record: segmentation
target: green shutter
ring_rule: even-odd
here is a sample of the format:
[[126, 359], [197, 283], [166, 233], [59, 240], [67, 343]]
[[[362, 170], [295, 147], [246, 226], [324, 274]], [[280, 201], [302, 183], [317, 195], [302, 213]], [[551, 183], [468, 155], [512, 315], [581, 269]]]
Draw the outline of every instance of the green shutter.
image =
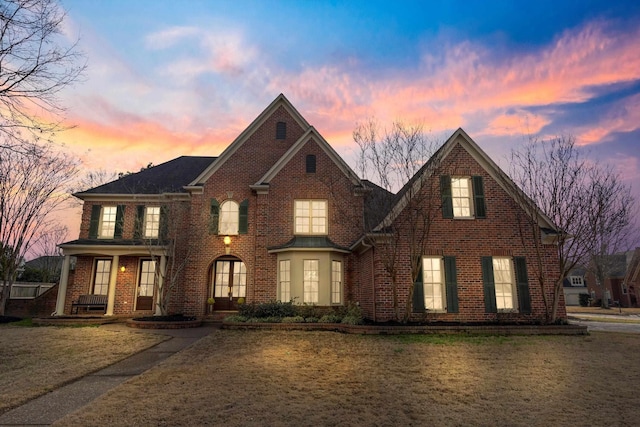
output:
[[216, 199], [211, 199], [210, 206], [209, 232], [209, 234], [218, 234], [219, 212], [220, 208], [219, 204]]
[[98, 229], [100, 221], [100, 217], [102, 210], [102, 205], [93, 205], [92, 207], [90, 223], [89, 232], [89, 239], [96, 239], [98, 236]]
[[458, 296], [457, 279], [456, 258], [451, 256], [444, 256], [445, 278], [446, 293], [447, 305], [447, 312], [452, 313], [458, 313], [459, 311]]
[[239, 208], [239, 234], [247, 234], [248, 228], [248, 207], [249, 201], [246, 199], [240, 203]]
[[484, 192], [483, 185], [483, 180], [482, 176], [472, 176], [472, 183], [474, 199], [475, 214], [475, 218], [486, 218], [486, 209]]
[[143, 235], [142, 229], [144, 225], [144, 221], [145, 207], [144, 205], [136, 205], [136, 215], [134, 227], [134, 239], [142, 239]]
[[443, 218], [453, 218], [453, 208], [451, 188], [451, 177], [447, 175], [440, 176], [440, 183], [442, 202], [442, 210]]
[[414, 284], [413, 295], [413, 313], [424, 313], [425, 311], [424, 291], [423, 278], [423, 273], [421, 266]]
[[514, 257], [514, 262], [516, 277], [517, 288], [519, 307], [519, 311], [526, 314], [531, 313], [531, 303], [528, 279], [526, 264], [526, 259], [523, 257]]
[[487, 313], [497, 313], [494, 276], [493, 271], [493, 266], [492, 257], [482, 257], [481, 261], [482, 263], [482, 275], [483, 277], [484, 289], [485, 309]]
[[124, 217], [125, 205], [117, 205], [116, 212], [116, 219], [114, 235], [114, 239], [121, 239], [123, 235]]
[[165, 205], [160, 207], [159, 230], [159, 240], [164, 241], [168, 238], [168, 230], [169, 226], [168, 221], [169, 212], [169, 207]]

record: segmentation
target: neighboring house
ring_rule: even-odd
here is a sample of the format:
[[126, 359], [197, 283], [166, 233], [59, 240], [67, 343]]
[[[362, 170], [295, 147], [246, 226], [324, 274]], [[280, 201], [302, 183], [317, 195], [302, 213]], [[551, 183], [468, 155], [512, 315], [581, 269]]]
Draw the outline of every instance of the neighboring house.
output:
[[[207, 314], [207, 298], [215, 298], [214, 310], [235, 310], [241, 297], [248, 303], [278, 300], [328, 307], [358, 304], [367, 318], [381, 323], [395, 318], [390, 274], [383, 266], [383, 248], [372, 242], [384, 241], [385, 230], [409, 214], [410, 198], [428, 188], [438, 188], [437, 212], [430, 226], [428, 244], [418, 260], [423, 269], [410, 296], [411, 281], [408, 243], [414, 230], [401, 229], [396, 281], [400, 301], [413, 301], [411, 319], [454, 322], [486, 322], [505, 320], [539, 322], [546, 318], [533, 247], [543, 247], [547, 295], [550, 300], [558, 268], [550, 221], [541, 219], [540, 232], [531, 238], [518, 234], [524, 212], [516, 201], [519, 190], [463, 130], [459, 129], [439, 148], [437, 169], [431, 161], [396, 196], [358, 177], [318, 132], [281, 94], [216, 158], [184, 156], [75, 195], [84, 201], [79, 239], [61, 244], [65, 257], [57, 305], [57, 316], [71, 313], [71, 302], [83, 294], [108, 295], [107, 315], [141, 315], [157, 312], [158, 291], [170, 275], [158, 276], [153, 272], [173, 268], [179, 274], [170, 299], [170, 311], [199, 316]], [[77, 257], [73, 284], [66, 279], [71, 256]], [[393, 201], [388, 210], [378, 209], [375, 200]], [[567, 316], [561, 299], [559, 317]]]
[[585, 279], [586, 269], [581, 266], [570, 271], [563, 283], [563, 289], [566, 306], [576, 306], [580, 305], [580, 294], [586, 294], [590, 296], [589, 291], [587, 287], [587, 283]]
[[627, 289], [627, 296], [626, 307], [638, 307], [638, 303], [640, 302], [640, 246], [633, 251], [630, 251], [627, 255], [628, 261], [626, 274], [623, 283]]
[[592, 299], [596, 302], [601, 301], [603, 297], [607, 298], [610, 305], [619, 305], [623, 307], [637, 307], [638, 301], [637, 294], [638, 290], [640, 256], [640, 248], [636, 248], [635, 250], [613, 255], [606, 255], [601, 262], [605, 267], [607, 271], [604, 284], [599, 283], [592, 271], [588, 271], [586, 275], [589, 284], [588, 289]]
[[42, 256], [26, 262], [18, 275], [18, 280], [29, 282], [37, 282], [54, 283], [58, 282], [63, 261], [63, 256]]

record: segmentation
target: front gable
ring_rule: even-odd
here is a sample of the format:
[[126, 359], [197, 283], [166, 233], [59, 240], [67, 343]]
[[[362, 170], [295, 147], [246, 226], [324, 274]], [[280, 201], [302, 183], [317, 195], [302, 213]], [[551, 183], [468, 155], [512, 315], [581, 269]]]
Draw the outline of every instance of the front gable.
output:
[[248, 184], [255, 182], [297, 141], [302, 134], [310, 128], [309, 124], [292, 105], [282, 93], [224, 150], [216, 162], [212, 164], [187, 186], [188, 190], [200, 188], [217, 172], [224, 169], [238, 177], [249, 178]]

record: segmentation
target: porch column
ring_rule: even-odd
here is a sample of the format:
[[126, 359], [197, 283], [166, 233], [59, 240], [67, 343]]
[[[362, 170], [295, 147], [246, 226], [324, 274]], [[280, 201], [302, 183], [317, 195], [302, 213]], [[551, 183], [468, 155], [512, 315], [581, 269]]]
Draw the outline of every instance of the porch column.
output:
[[58, 288], [57, 298], [55, 311], [51, 314], [55, 316], [60, 316], [64, 315], [64, 310], [68, 280], [70, 265], [70, 255], [66, 255], [65, 254], [61, 271], [60, 280]]
[[105, 315], [109, 316], [113, 315], [115, 299], [116, 283], [119, 265], [119, 255], [114, 255], [112, 260], [112, 264], [110, 274], [109, 286], [108, 291], [108, 296], [107, 309]]
[[161, 254], [159, 269], [160, 275], [159, 273], [157, 278], [158, 282], [158, 292], [156, 306], [155, 315], [162, 315], [161, 305], [162, 301], [163, 289], [163, 280], [166, 273], [166, 256]]

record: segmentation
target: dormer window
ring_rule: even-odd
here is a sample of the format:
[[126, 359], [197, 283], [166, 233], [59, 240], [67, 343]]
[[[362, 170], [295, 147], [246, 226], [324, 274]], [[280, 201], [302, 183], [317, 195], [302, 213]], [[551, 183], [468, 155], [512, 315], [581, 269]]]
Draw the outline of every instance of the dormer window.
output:
[[276, 138], [277, 140], [281, 140], [286, 139], [286, 130], [287, 130], [285, 122], [277, 122], [276, 127]]

